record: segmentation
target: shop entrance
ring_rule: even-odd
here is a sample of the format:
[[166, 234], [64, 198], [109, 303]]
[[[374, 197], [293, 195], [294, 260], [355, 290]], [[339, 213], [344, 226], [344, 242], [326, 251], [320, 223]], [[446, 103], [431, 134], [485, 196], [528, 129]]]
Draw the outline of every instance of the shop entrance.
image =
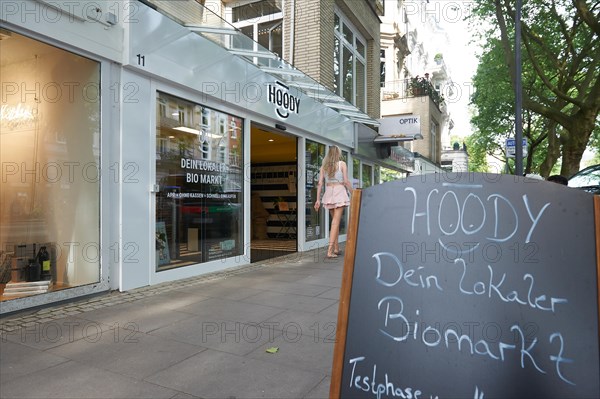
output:
[[297, 205], [298, 201], [297, 188], [297, 137], [274, 131], [260, 125], [251, 124], [251, 262], [258, 261], [288, 254], [297, 251]]

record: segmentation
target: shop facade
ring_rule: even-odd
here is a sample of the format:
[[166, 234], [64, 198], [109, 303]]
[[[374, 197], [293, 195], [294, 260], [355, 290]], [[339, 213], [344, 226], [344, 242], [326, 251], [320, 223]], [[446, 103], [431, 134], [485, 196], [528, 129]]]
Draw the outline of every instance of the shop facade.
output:
[[[73, 9], [70, 15], [40, 2], [3, 2], [1, 9], [0, 52], [1, 99], [0, 110], [0, 282], [1, 292], [0, 314], [105, 291], [110, 288], [108, 259], [121, 257], [118, 238], [117, 221], [110, 216], [117, 213], [116, 186], [118, 158], [112, 155], [119, 138], [106, 134], [118, 118], [111, 96], [103, 94], [116, 89], [118, 70], [113, 64], [120, 57], [122, 42], [116, 31], [104, 31], [105, 25], [98, 23], [84, 23], [86, 11]], [[101, 174], [111, 171], [115, 172], [112, 179]], [[104, 35], [102, 44], [93, 38]]]
[[[309, 250], [327, 246], [328, 216], [313, 209], [319, 167], [329, 144], [341, 146], [358, 188], [379, 182], [382, 162], [355, 153], [359, 143], [377, 135], [357, 121], [370, 121], [365, 114], [348, 117], [309, 95], [292, 69], [281, 75], [265, 72], [251, 59], [266, 56], [267, 67], [287, 67], [256, 48], [243, 59], [221, 41], [231, 39], [231, 32], [198, 31], [198, 23], [187, 23], [136, 1], [97, 3], [82, 1], [75, 7], [64, 2], [18, 1], [14, 9], [3, 4], [0, 48], [2, 85], [2, 127], [0, 138], [2, 171], [0, 207], [3, 292], [0, 314], [114, 289], [127, 290], [212, 272], [251, 263], [261, 241], [284, 243], [289, 252]], [[207, 16], [175, 9], [198, 22], [206, 22]], [[389, 162], [389, 170], [401, 171]]]

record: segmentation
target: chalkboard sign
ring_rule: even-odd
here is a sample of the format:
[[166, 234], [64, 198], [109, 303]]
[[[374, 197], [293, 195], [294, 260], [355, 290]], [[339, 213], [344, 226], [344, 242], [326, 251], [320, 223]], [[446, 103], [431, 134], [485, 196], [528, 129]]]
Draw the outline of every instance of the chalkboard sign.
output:
[[582, 191], [553, 183], [508, 175], [469, 174], [416, 176], [358, 191], [353, 195], [342, 286], [330, 396], [334, 398], [568, 398], [600, 398], [597, 228], [600, 199]]

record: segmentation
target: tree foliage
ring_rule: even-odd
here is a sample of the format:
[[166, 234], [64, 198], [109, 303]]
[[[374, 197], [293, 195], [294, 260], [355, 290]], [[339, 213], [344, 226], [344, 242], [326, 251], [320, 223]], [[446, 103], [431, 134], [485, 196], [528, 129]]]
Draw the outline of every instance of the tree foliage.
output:
[[[598, 144], [600, 100], [600, 0], [528, 0], [523, 2], [521, 23], [522, 27], [522, 38], [523, 132], [530, 145], [525, 167], [526, 172], [535, 171], [547, 176], [560, 157], [562, 161], [561, 175], [568, 176], [577, 171], [586, 146]], [[480, 143], [501, 156], [503, 139], [514, 132], [514, 90], [516, 79], [514, 48], [515, 9], [513, 0], [476, 0], [473, 18], [481, 26], [491, 27], [483, 32], [486, 44], [474, 82], [476, 92], [472, 99], [478, 113], [472, 120], [477, 129], [475, 143]]]

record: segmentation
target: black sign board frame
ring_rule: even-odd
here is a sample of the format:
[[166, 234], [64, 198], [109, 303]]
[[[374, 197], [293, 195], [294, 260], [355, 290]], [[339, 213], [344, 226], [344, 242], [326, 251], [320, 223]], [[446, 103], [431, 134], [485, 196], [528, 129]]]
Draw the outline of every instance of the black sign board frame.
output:
[[[352, 196], [330, 389], [330, 398], [351, 397], [447, 398], [566, 397], [600, 397], [600, 342], [600, 197], [552, 183], [505, 175], [491, 178], [495, 184], [488, 186], [489, 175], [471, 173], [458, 179], [417, 176], [363, 190], [354, 190]], [[512, 269], [506, 273], [478, 280], [480, 285], [467, 284], [469, 267], [460, 261], [446, 262], [445, 271], [435, 278], [435, 273], [418, 272], [404, 257], [407, 248], [397, 248], [397, 265], [403, 264], [403, 278], [384, 265], [395, 264], [391, 255], [383, 256], [379, 243], [395, 235], [399, 243], [411, 235], [413, 242], [419, 242], [419, 223], [439, 223], [445, 233], [453, 231], [446, 215], [428, 218], [423, 211], [424, 204], [439, 206], [441, 202], [453, 203], [456, 198], [463, 208], [491, 206], [496, 213], [496, 236], [505, 234], [500, 226], [507, 219], [497, 217], [511, 200], [527, 210], [512, 210], [511, 217], [527, 219], [527, 238], [535, 234], [540, 247], [535, 250], [547, 251], [534, 266], [521, 264], [532, 252], [522, 254], [517, 260], [524, 269], [519, 275]], [[482, 314], [471, 301], [487, 282], [489, 286], [482, 296], [485, 305], [484, 319], [505, 329], [515, 328], [509, 334], [524, 339], [521, 345], [501, 338], [487, 340], [473, 338], [469, 353], [469, 334], [427, 323], [428, 302], [441, 300], [438, 294], [450, 296], [448, 302], [457, 307], [472, 306], [456, 312], [477, 318]], [[584, 246], [574, 244], [576, 248], [585, 248], [585, 254], [576, 254], [572, 264], [564, 261], [564, 251], [554, 237], [547, 242], [541, 236], [561, 236], [565, 246], [576, 238], [567, 236], [571, 219], [582, 224]], [[364, 308], [369, 301], [396, 296], [404, 298], [407, 331], [393, 330], [402, 312], [393, 300], [379, 307]], [[556, 261], [567, 270], [584, 261], [585, 272], [562, 273], [552, 264], [547, 273], [539, 273], [540, 268]], [[391, 215], [398, 212], [413, 216], [401, 223]], [[481, 265], [480, 270], [491, 274], [496, 266], [487, 258], [489, 265]], [[573, 346], [569, 339], [575, 335], [587, 344]], [[392, 283], [404, 284], [400, 293], [393, 294]], [[508, 290], [509, 283], [523, 283], [525, 288]], [[511, 324], [518, 313], [523, 313], [521, 325]], [[504, 345], [503, 359], [496, 359], [499, 345]], [[462, 228], [470, 233], [476, 229], [466, 223]], [[574, 295], [559, 295], [563, 286]], [[383, 225], [389, 222], [397, 227], [393, 232]], [[420, 304], [411, 308], [411, 318], [407, 313], [412, 301]], [[384, 285], [371, 284], [376, 277]], [[531, 324], [522, 324], [532, 314]], [[508, 315], [502, 314], [503, 307], [509, 309]], [[486, 191], [478, 199], [477, 190]], [[423, 193], [429, 193], [430, 198], [420, 197]], [[565, 308], [571, 314], [564, 319]], [[544, 214], [542, 207], [551, 203]], [[371, 279], [364, 279], [366, 269]], [[429, 327], [429, 335], [421, 333]], [[381, 206], [393, 202], [391, 207]]]

